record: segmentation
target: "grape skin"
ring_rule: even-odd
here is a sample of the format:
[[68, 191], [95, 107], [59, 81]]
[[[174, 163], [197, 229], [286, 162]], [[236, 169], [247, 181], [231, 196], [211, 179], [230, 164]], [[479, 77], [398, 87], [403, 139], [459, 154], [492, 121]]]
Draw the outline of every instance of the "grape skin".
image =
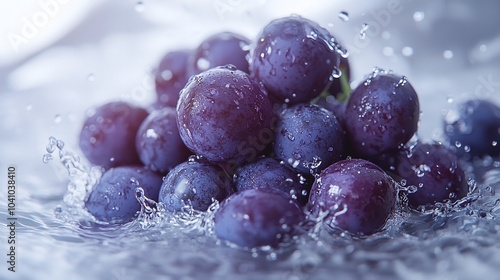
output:
[[345, 132], [342, 126], [333, 113], [316, 105], [304, 104], [299, 104], [283, 110], [279, 117], [275, 130], [274, 151], [278, 158], [289, 164], [297, 170], [305, 174], [309, 173], [311, 166], [306, 166], [315, 161], [320, 160], [321, 164], [313, 168], [318, 172], [335, 162], [345, 157]]
[[96, 109], [94, 113], [85, 120], [80, 136], [79, 145], [83, 153], [89, 161], [93, 164], [99, 165], [105, 169], [118, 166], [129, 165], [140, 165], [141, 162], [135, 148], [135, 140], [138, 128], [149, 113], [144, 109], [125, 102], [118, 101], [104, 104]]
[[238, 169], [234, 177], [235, 186], [237, 191], [241, 191], [245, 189], [258, 188], [268, 188], [281, 190], [285, 193], [292, 199], [302, 206], [307, 203], [310, 186], [302, 176], [287, 166], [272, 158], [264, 157], [253, 162], [243, 166]]
[[292, 201], [281, 191], [268, 188], [259, 188], [255, 189], [246, 189], [231, 196], [222, 202], [214, 218], [214, 229], [215, 235], [219, 238], [230, 242], [242, 247], [251, 248], [262, 246], [270, 246], [274, 247], [278, 246], [281, 242], [295, 233], [295, 227], [299, 225], [304, 219], [304, 215], [301, 209], [296, 203]]
[[152, 170], [166, 174], [170, 169], [187, 160], [191, 153], [181, 140], [177, 126], [176, 115], [175, 109], [167, 107], [152, 112], [142, 123], [138, 130], [136, 138], [136, 149], [143, 164]]
[[265, 90], [252, 80], [249, 75], [230, 66], [214, 68], [192, 77], [182, 92], [177, 108], [177, 120], [181, 138], [189, 149], [196, 154], [216, 163], [240, 163], [253, 161], [273, 138], [273, 132], [271, 128], [273, 113], [271, 103]]
[[334, 73], [339, 67], [340, 58], [338, 43], [328, 31], [310, 20], [296, 16], [292, 16], [274, 20], [267, 25], [260, 33], [250, 52], [250, 71], [253, 77], [263, 83], [271, 96], [278, 102], [283, 103], [294, 104], [306, 102], [318, 96], [330, 85]]
[[213, 199], [220, 201], [224, 200], [228, 196], [234, 193], [234, 186], [231, 180], [221, 168], [215, 165], [206, 162], [188, 161], [178, 165], [168, 173], [164, 180], [159, 193], [159, 201], [164, 203], [166, 209], [171, 212], [180, 211], [185, 205], [192, 206], [194, 210], [206, 211], [213, 202]]
[[345, 124], [352, 154], [355, 156], [368, 159], [373, 159], [383, 154], [395, 151], [403, 147], [417, 131], [420, 111], [418, 96], [413, 88], [405, 77], [385, 72], [385, 71], [376, 70], [372, 74], [353, 91], [348, 101], [345, 111]]
[[410, 206], [416, 209], [420, 206], [434, 205], [436, 202], [455, 201], [466, 196], [468, 192], [468, 185], [465, 173], [456, 155], [449, 149], [445, 146], [437, 143], [430, 144], [424, 143], [419, 143], [408, 152], [400, 152], [396, 160], [395, 168], [395, 172], [400, 179], [404, 179], [406, 187], [412, 186], [416, 187], [416, 192], [408, 194], [408, 201]]
[[250, 40], [239, 34], [228, 32], [219, 32], [207, 38], [198, 46], [189, 60], [189, 74], [192, 75], [198, 74], [206, 70], [220, 66], [224, 66], [230, 64], [234, 66], [238, 69], [249, 74], [249, 64], [247, 60], [247, 55], [249, 54], [248, 45], [250, 44]]
[[341, 228], [354, 234], [369, 235], [381, 230], [390, 216], [395, 212], [396, 192], [394, 180], [375, 164], [362, 159], [350, 159], [337, 162], [331, 165], [321, 172], [312, 187], [309, 202], [313, 215], [318, 216], [321, 212], [330, 211], [325, 218], [324, 222], [332, 226]]
[[188, 73], [188, 61], [193, 54], [192, 50], [182, 49], [184, 50], [177, 50], [169, 52], [162, 58], [157, 68], [155, 76], [155, 89], [157, 96], [156, 107], [160, 108], [165, 107], [170, 107], [175, 108], [178, 100], [180, 92], [187, 82], [190, 76]]
[[488, 100], [472, 99], [459, 104], [456, 112], [452, 111], [453, 115], [448, 117], [453, 119], [444, 121], [444, 129], [445, 135], [450, 145], [454, 147], [455, 152], [462, 157], [470, 159], [482, 157], [486, 155], [495, 157], [500, 155], [500, 108]]
[[107, 170], [102, 176], [99, 181], [93, 188], [88, 198], [85, 202], [85, 207], [97, 220], [112, 223], [125, 223], [132, 220], [140, 209], [140, 205], [136, 198], [136, 188], [140, 187], [144, 190], [144, 194], [150, 199], [157, 200], [160, 187], [162, 183], [162, 177], [158, 174], [141, 166], [121, 166]]

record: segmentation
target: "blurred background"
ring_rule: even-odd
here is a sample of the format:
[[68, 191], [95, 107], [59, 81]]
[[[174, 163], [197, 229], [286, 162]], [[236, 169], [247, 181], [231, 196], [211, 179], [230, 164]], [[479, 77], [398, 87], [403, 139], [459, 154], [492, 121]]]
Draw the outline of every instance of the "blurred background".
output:
[[439, 139], [443, 114], [461, 100], [477, 97], [493, 100], [500, 104], [500, 7], [500, 1], [432, 0], [295, 1], [275, 0], [244, 1], [240, 0], [188, 0], [184, 1], [136, 0], [113, 1], [97, 0], [1, 0], [0, 5], [0, 144], [0, 169], [5, 170], [8, 164], [17, 164], [19, 172], [19, 205], [28, 213], [38, 211], [47, 214], [39, 219], [53, 220], [53, 208], [45, 209], [45, 202], [59, 202], [66, 188], [67, 175], [55, 165], [42, 164], [42, 158], [50, 135], [63, 140], [67, 146], [77, 150], [77, 139], [86, 110], [107, 101], [120, 99], [147, 106], [155, 97], [151, 73], [166, 52], [180, 48], [195, 48], [199, 42], [213, 33], [226, 30], [240, 33], [252, 39], [256, 37], [260, 29], [272, 19], [295, 14], [314, 20], [327, 29], [342, 42], [349, 52], [354, 87], [376, 66], [407, 76], [419, 95], [422, 111], [419, 134], [422, 139]]

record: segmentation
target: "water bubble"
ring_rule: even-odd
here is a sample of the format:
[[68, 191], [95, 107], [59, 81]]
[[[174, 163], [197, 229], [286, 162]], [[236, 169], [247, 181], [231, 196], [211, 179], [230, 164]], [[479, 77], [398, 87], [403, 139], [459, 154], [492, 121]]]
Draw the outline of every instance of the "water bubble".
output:
[[452, 51], [450, 50], [445, 50], [443, 53], [443, 57], [448, 60], [452, 58], [453, 58], [454, 55]]
[[341, 20], [345, 22], [349, 21], [349, 16], [348, 12], [344, 11], [340, 11], [342, 12], [339, 12], [338, 16]]
[[360, 37], [361, 39], [365, 39], [366, 35], [366, 31], [368, 30], [369, 26], [367, 23], [364, 23], [362, 26], [362, 27], [359, 32]]
[[416, 11], [415, 13], [414, 11], [413, 18], [415, 22], [421, 22], [425, 17], [425, 13], [421, 11]]

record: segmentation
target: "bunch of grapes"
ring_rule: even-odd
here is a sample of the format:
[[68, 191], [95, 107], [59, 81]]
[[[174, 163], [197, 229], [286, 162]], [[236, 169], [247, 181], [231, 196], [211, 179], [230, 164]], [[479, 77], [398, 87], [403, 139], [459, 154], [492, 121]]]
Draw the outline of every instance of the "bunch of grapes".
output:
[[135, 196], [135, 188], [140, 186], [148, 197], [162, 203], [167, 211], [175, 213], [186, 206], [205, 212], [215, 200], [222, 202], [214, 217], [214, 232], [218, 238], [243, 247], [274, 246], [297, 235], [302, 224], [309, 218], [354, 235], [369, 235], [382, 230], [397, 209], [415, 210], [441, 203], [452, 202], [467, 196], [469, 189], [462, 159], [468, 160], [485, 155], [498, 156], [500, 152], [500, 109], [487, 101], [472, 100], [466, 103], [452, 116], [446, 116], [444, 131], [449, 143], [421, 142], [417, 137], [420, 109], [418, 96], [407, 77], [375, 67], [353, 91], [350, 87], [350, 69], [347, 51], [330, 32], [313, 21], [297, 16], [291, 16], [270, 21], [253, 41], [237, 34], [226, 32], [215, 34], [205, 40], [194, 50], [184, 49], [169, 51], [158, 65], [155, 79], [157, 99], [147, 110], [125, 102], [112, 102], [98, 107], [85, 121], [80, 137], [80, 149], [91, 163], [102, 167], [106, 171], [86, 201], [86, 208], [98, 220], [111, 223], [126, 223], [135, 218], [140, 207]]

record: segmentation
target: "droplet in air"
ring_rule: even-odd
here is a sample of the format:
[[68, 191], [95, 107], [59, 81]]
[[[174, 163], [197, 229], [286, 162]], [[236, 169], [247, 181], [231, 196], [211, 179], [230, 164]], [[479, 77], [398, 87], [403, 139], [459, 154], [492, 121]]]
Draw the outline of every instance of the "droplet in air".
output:
[[361, 39], [365, 39], [366, 35], [366, 31], [368, 30], [369, 26], [367, 23], [364, 23], [362, 26], [361, 30], [360, 30], [359, 34], [361, 38]]
[[57, 123], [61, 123], [62, 119], [62, 116], [58, 114], [56, 114], [54, 118], [54, 122]]
[[145, 4], [141, 1], [140, 1], [136, 3], [134, 7], [134, 9], [138, 12], [143, 12], [145, 8], [144, 5]]
[[413, 55], [413, 48], [409, 47], [410, 46], [406, 46], [402, 48], [402, 52], [403, 56], [404, 56], [408, 57]]
[[52, 159], [53, 161], [53, 155], [51, 154], [44, 154], [42, 158], [43, 163], [47, 163], [51, 161]]
[[421, 22], [425, 17], [425, 13], [421, 11], [416, 11], [415, 13], [414, 11], [413, 18], [415, 22]]
[[349, 21], [349, 16], [348, 12], [344, 11], [340, 11], [342, 12], [339, 12], [338, 16], [341, 20], [345, 22]]
[[445, 50], [443, 53], [443, 57], [448, 60], [452, 58], [453, 58], [454, 55], [452, 51], [450, 50]]
[[384, 47], [382, 53], [383, 51], [384, 56], [388, 56], [389, 57], [393, 55], [394, 53], [393, 48], [389, 47]]
[[87, 80], [89, 82], [93, 82], [95, 79], [95, 74], [91, 73], [89, 75], [88, 73]]
[[32, 104], [28, 104], [26, 107], [27, 112], [28, 111], [31, 111], [33, 108]]

